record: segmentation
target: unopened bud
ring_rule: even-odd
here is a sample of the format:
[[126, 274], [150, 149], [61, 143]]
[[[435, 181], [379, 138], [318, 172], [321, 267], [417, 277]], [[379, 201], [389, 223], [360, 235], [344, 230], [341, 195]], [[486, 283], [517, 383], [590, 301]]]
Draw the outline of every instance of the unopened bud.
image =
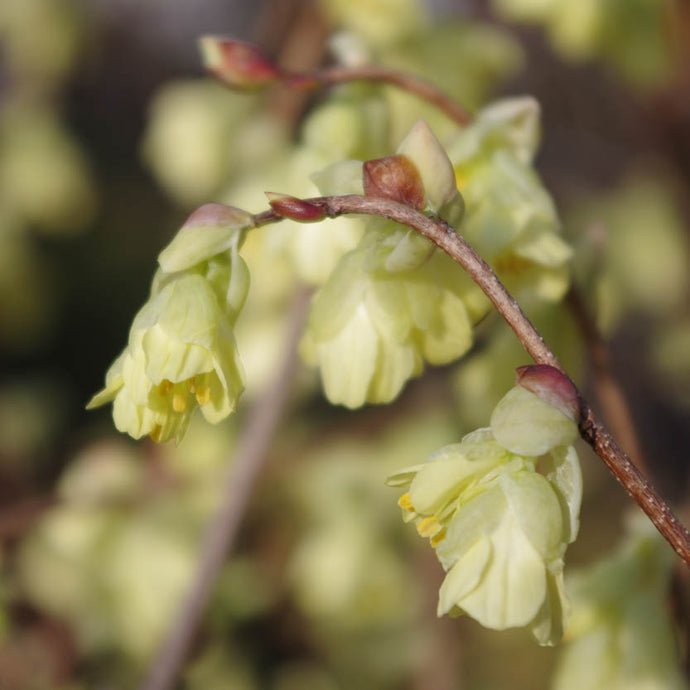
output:
[[419, 171], [412, 161], [406, 155], [398, 154], [393, 156], [368, 161], [363, 164], [363, 183], [365, 196], [387, 198], [412, 207], [421, 211], [426, 205], [425, 189]]
[[294, 197], [270, 192], [266, 192], [270, 205], [274, 211], [283, 217], [300, 222], [316, 222], [324, 219], [327, 215], [326, 211], [322, 206]]
[[579, 423], [581, 415], [580, 400], [577, 389], [569, 377], [550, 365], [537, 364], [518, 367], [516, 371], [516, 385], [522, 387], [556, 408], [575, 422]]
[[199, 45], [202, 56], [203, 63], [207, 71], [229, 86], [245, 89], [261, 88], [282, 79], [282, 72], [271, 59], [267, 56], [254, 44], [230, 38], [211, 36], [205, 36], [199, 39]]

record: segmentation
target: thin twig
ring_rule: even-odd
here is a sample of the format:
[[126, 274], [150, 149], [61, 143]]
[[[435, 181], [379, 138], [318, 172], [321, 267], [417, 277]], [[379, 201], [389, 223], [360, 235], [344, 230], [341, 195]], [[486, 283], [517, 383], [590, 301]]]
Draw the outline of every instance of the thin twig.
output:
[[389, 84], [415, 95], [421, 99], [437, 107], [457, 123], [464, 126], [471, 122], [472, 116], [457, 102], [433, 84], [419, 77], [379, 65], [365, 65], [354, 67], [333, 67], [317, 71], [300, 74], [288, 73], [284, 83], [290, 87], [310, 90], [355, 81], [368, 81]]
[[141, 690], [171, 690], [186, 659], [200, 622], [213, 590], [213, 586], [236, 537], [250, 497], [287, 403], [298, 360], [297, 346], [307, 312], [308, 291], [299, 291], [290, 318], [290, 329], [281, 366], [273, 382], [259, 399], [253, 409], [244, 432], [240, 439], [234, 461], [228, 472], [218, 512], [208, 529], [200, 557], [198, 570], [178, 617], [151, 668]]
[[[567, 375], [564, 368], [491, 268], [461, 236], [442, 219], [428, 217], [408, 206], [387, 199], [348, 195], [304, 200], [323, 209], [330, 218], [346, 214], [360, 214], [384, 217], [412, 228], [430, 240], [462, 266], [482, 290], [515, 333], [525, 349], [536, 363], [551, 365]], [[619, 446], [606, 428], [597, 418], [587, 402], [580, 395], [581, 405], [580, 436], [588, 442], [629, 494], [638, 504], [686, 564], [690, 566], [690, 534], [678, 519], [667, 504]], [[255, 216], [256, 226], [264, 225], [282, 219], [278, 213], [272, 210]]]

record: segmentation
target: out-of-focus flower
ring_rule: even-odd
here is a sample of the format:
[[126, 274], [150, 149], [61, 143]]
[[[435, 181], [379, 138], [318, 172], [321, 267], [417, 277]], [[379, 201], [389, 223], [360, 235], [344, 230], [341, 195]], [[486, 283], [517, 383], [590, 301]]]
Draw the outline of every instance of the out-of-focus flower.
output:
[[373, 45], [386, 45], [418, 32], [430, 23], [430, 17], [423, 4], [417, 0], [377, 0], [373, 1], [361, 0], [350, 1], [346, 0], [321, 0], [321, 5], [327, 16], [335, 25], [352, 31], [364, 37]]
[[568, 588], [573, 600], [573, 610], [566, 638], [567, 642], [556, 669], [553, 685], [554, 690], [573, 690], [583, 688], [605, 688], [613, 690], [681, 690], [688, 687], [681, 670], [672, 622], [669, 616], [668, 599], [672, 568], [676, 559], [673, 551], [642, 514], [637, 514], [629, 521], [627, 537], [613, 554], [568, 578]]
[[291, 476], [287, 489], [295, 498], [295, 507], [305, 528], [293, 551], [289, 571], [297, 605], [309, 618], [338, 631], [383, 631], [390, 626], [408, 629], [419, 611], [419, 591], [406, 564], [406, 556], [400, 548], [406, 535], [403, 526], [387, 506], [388, 490], [383, 483], [386, 475], [398, 466], [401, 453], [425, 454], [437, 443], [451, 440], [454, 435], [452, 420], [446, 411], [428, 410], [417, 411], [401, 425], [394, 424], [375, 439], [337, 438], [328, 445], [321, 444], [305, 457], [295, 476]]
[[473, 124], [458, 134], [448, 147], [449, 155], [454, 166], [458, 187], [466, 202], [466, 213], [460, 230], [468, 241], [495, 270], [508, 288], [522, 298], [556, 301], [562, 298], [569, 285], [569, 266], [572, 250], [560, 235], [560, 223], [553, 202], [531, 165], [539, 140], [539, 106], [532, 98], [516, 98], [497, 102], [481, 111]]
[[598, 58], [608, 62], [627, 79], [640, 86], [654, 86], [669, 75], [672, 55], [672, 4], [664, 0], [633, 0], [623, 3], [609, 0], [493, 0], [493, 4], [498, 12], [507, 18], [544, 25], [556, 50], [570, 60], [579, 62]]
[[82, 12], [79, 3], [74, 0], [26, 0], [20, 3], [10, 2], [0, 5], [0, 36], [3, 46], [3, 56], [13, 76], [34, 88], [52, 88], [69, 73], [77, 58], [85, 31], [84, 20], [86, 13]]
[[[480, 429], [466, 436], [460, 443], [444, 447], [423, 463], [389, 477], [388, 484], [408, 489], [399, 501], [405, 521], [415, 521], [419, 534], [429, 538], [447, 575], [439, 592], [438, 614], [468, 614], [485, 626], [494, 629], [528, 626], [540, 644], [556, 644], [563, 632], [568, 605], [563, 586], [563, 558], [567, 546], [577, 535], [582, 486], [578, 458], [570, 444], [577, 432], [576, 424], [567, 416], [532, 393], [517, 386], [498, 405], [490, 428]], [[535, 470], [540, 455], [540, 472]], [[520, 418], [522, 425], [513, 423]]]
[[143, 157], [167, 191], [185, 205], [199, 204], [212, 198], [240, 172], [245, 175], [281, 153], [285, 143], [284, 127], [268, 114], [257, 111], [257, 98], [248, 94], [234, 93], [209, 80], [191, 80], [169, 83], [158, 92], [151, 103], [148, 123], [142, 146]]
[[73, 234], [83, 229], [93, 217], [96, 204], [96, 195], [85, 156], [55, 115], [48, 109], [17, 101], [6, 104], [0, 117], [0, 193], [3, 199], [3, 206], [25, 222], [35, 224], [44, 231]]
[[574, 267], [577, 282], [592, 300], [600, 329], [610, 333], [628, 314], [641, 313], [655, 319], [662, 317], [675, 319], [690, 289], [690, 276], [687, 269], [690, 258], [690, 245], [686, 237], [680, 212], [672, 191], [671, 180], [639, 174], [625, 180], [619, 188], [603, 197], [586, 197], [578, 199], [568, 216], [568, 226], [580, 230], [580, 239], [575, 256]]

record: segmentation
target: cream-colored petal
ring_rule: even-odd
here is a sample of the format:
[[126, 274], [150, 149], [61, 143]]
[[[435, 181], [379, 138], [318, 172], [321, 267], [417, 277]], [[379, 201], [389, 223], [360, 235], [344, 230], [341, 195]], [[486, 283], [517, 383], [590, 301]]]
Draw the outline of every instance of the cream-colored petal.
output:
[[482, 536], [469, 548], [448, 572], [440, 588], [437, 615], [440, 616], [448, 613], [471, 592], [479, 585], [484, 574], [491, 555], [491, 544], [489, 539]]

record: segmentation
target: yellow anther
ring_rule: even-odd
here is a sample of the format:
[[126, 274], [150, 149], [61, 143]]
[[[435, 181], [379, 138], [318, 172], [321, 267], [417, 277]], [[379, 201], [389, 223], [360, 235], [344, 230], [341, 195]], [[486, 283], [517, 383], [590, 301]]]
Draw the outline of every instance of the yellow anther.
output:
[[460, 172], [459, 171], [455, 171], [455, 179], [458, 190], [462, 191], [462, 190], [466, 183], [466, 179], [464, 175]]
[[149, 435], [152, 440], [157, 443], [160, 441], [161, 436], [162, 428], [160, 424], [157, 424], [154, 428], [150, 433]]
[[207, 404], [210, 400], [211, 396], [211, 392], [210, 387], [206, 386], [197, 388], [195, 396], [197, 401], [199, 405], [203, 405]]
[[196, 382], [195, 377], [190, 377], [192, 378], [188, 379], [187, 385], [189, 393], [194, 394], [196, 393]]
[[432, 537], [442, 530], [442, 526], [434, 515], [423, 519], [418, 523], [417, 528], [418, 533], [423, 537]]
[[168, 379], [164, 379], [158, 386], [158, 391], [160, 395], [164, 397], [168, 396], [171, 391], [173, 387], [173, 383]]
[[444, 528], [431, 538], [430, 541], [431, 546], [434, 548], [445, 538], [446, 534], [446, 530]]
[[175, 392], [172, 398], [172, 406], [175, 412], [179, 413], [184, 412], [187, 406], [187, 396], [185, 393]]
[[409, 493], [405, 493], [398, 499], [398, 504], [401, 508], [410, 512], [414, 512], [414, 509], [411, 503]]

